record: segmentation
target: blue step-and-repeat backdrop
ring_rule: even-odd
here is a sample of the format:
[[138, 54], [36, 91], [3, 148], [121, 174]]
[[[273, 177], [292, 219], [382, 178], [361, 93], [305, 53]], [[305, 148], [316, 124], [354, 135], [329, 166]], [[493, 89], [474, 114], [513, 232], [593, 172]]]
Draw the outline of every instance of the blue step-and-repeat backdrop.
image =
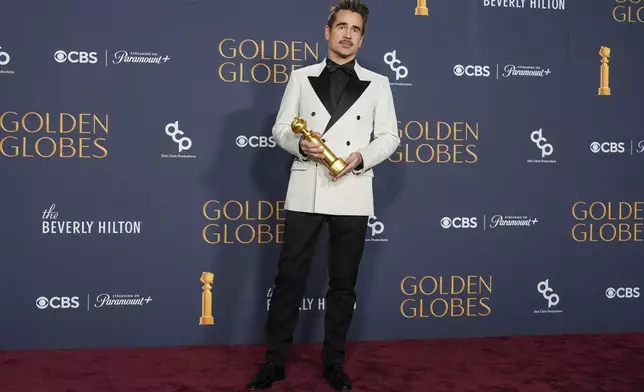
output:
[[[292, 156], [275, 145], [270, 132], [291, 70], [322, 61], [328, 51], [323, 31], [331, 1], [280, 0], [64, 1], [7, 0], [0, 11], [0, 349], [22, 349], [263, 343], [265, 322], [283, 234], [284, 200]], [[644, 331], [643, 182], [644, 0], [370, 0], [371, 15], [358, 61], [361, 65], [390, 78], [402, 141], [398, 151], [375, 169], [376, 214], [370, 218], [351, 340], [375, 340], [631, 331]], [[322, 234], [301, 309], [296, 341], [319, 341], [322, 337], [326, 287], [326, 233]]]

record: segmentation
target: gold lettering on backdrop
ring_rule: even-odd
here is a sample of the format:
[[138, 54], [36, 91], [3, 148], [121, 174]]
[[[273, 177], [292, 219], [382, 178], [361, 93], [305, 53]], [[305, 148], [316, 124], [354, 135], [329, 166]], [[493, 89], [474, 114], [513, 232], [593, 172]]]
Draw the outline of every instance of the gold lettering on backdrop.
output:
[[444, 121], [438, 121], [434, 123], [427, 121], [417, 121], [413, 120], [403, 124], [399, 120], [399, 135], [402, 141], [394, 154], [388, 158], [393, 163], [417, 163], [426, 164], [430, 163], [447, 164], [473, 164], [478, 162], [475, 142], [479, 140], [479, 122], [472, 123], [461, 121], [448, 122]]
[[218, 70], [218, 76], [222, 81], [230, 83], [287, 83], [291, 72], [313, 61], [319, 61], [319, 44], [300, 41], [270, 41], [246, 39], [239, 41], [232, 38], [225, 38], [219, 42], [218, 49], [219, 54], [225, 61], [220, 64]]
[[246, 244], [255, 243], [259, 244], [276, 243], [281, 243], [284, 231], [284, 223], [279, 223], [285, 221], [284, 201], [271, 202], [262, 200], [258, 201], [246, 201], [231, 200], [223, 202], [216, 200], [209, 200], [202, 206], [202, 214], [210, 223], [206, 224], [202, 231], [202, 239], [209, 244]]
[[615, 0], [616, 4], [612, 11], [612, 15], [614, 20], [619, 23], [644, 23], [644, 0]]
[[592, 202], [578, 201], [573, 204], [571, 214], [576, 221], [571, 230], [571, 237], [577, 242], [640, 242], [644, 241], [642, 233], [644, 226], [644, 212], [644, 202], [640, 201], [634, 202], [604, 202], [598, 201]]
[[102, 159], [107, 157], [106, 139], [109, 132], [109, 114], [101, 115], [86, 113], [59, 113], [55, 114], [49, 113], [28, 112], [23, 114], [11, 111], [0, 113], [0, 156], [11, 158], [63, 158]]
[[401, 292], [408, 297], [401, 302], [400, 311], [402, 316], [409, 319], [433, 317], [437, 318], [450, 317], [466, 317], [487, 316], [491, 314], [491, 309], [489, 303], [492, 292], [492, 276], [487, 277], [476, 275], [468, 275], [466, 276], [456, 276], [444, 277], [424, 276], [419, 278], [415, 276], [407, 276], [401, 280], [400, 285]]

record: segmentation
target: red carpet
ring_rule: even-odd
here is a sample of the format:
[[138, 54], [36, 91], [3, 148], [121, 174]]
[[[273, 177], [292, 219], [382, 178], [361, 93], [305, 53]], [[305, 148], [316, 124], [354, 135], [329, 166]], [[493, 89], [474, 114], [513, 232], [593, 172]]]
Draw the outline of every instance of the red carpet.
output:
[[[618, 335], [578, 335], [363, 343], [354, 343], [349, 346], [347, 370], [354, 380], [354, 391], [385, 392], [389, 391], [448, 392], [644, 392], [644, 334], [622, 334]], [[31, 392], [184, 392], [242, 391], [248, 379], [254, 372], [263, 352], [263, 347], [209, 347], [135, 349], [28, 351], [0, 351], [0, 391]], [[305, 392], [332, 391], [320, 376], [319, 344], [296, 346], [287, 374], [287, 380], [275, 384], [271, 391]]]

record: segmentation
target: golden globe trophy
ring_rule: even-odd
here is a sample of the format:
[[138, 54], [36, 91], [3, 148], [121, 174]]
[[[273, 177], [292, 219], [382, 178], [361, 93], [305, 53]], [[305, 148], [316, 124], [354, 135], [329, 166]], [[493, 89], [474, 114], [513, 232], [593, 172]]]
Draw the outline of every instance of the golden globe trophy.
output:
[[415, 15], [426, 16], [430, 15], [428, 9], [426, 5], [426, 0], [417, 0], [417, 6], [415, 10]]
[[317, 144], [323, 148], [323, 157], [322, 159], [324, 163], [328, 168], [331, 175], [335, 177], [337, 175], [348, 165], [342, 158], [338, 158], [320, 139], [312, 134], [307, 128], [306, 122], [304, 119], [296, 117], [291, 124], [292, 131], [297, 134], [302, 134], [306, 140]]
[[598, 90], [598, 95], [603, 96], [611, 96], [611, 90], [609, 86], [609, 70], [608, 59], [611, 53], [611, 48], [603, 46], [600, 49], [599, 54], [602, 58], [601, 62], [602, 64], [600, 68], [600, 86]]
[[214, 319], [212, 315], [212, 294], [211, 290], [214, 277], [214, 273], [208, 272], [202, 272], [200, 281], [204, 284], [203, 288], [202, 297], [202, 314], [199, 321], [199, 325], [214, 325], [215, 323]]

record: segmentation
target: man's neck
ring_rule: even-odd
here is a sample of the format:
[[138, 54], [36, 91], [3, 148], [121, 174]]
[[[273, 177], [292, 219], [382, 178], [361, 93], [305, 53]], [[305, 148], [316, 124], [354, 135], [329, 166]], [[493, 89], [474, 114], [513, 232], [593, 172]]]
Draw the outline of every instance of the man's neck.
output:
[[342, 57], [337, 54], [337, 53], [330, 51], [329, 50], [327, 57], [331, 60], [337, 64], [342, 65], [346, 63], [350, 62], [355, 59], [355, 55], [350, 57]]

